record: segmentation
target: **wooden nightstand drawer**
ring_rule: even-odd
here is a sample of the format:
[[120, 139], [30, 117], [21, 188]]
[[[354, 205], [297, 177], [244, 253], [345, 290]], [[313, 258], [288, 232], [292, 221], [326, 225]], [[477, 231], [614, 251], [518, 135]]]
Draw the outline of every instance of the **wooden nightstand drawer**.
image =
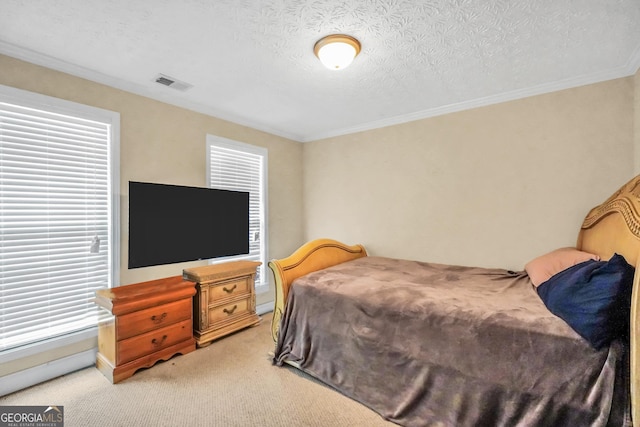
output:
[[209, 325], [217, 324], [226, 320], [231, 320], [236, 317], [248, 314], [250, 308], [249, 299], [244, 299], [237, 301], [228, 304], [209, 308]]
[[178, 323], [121, 341], [118, 344], [118, 364], [123, 364], [141, 357], [145, 355], [153, 353], [175, 344], [192, 338], [192, 321], [189, 319]]
[[117, 320], [117, 339], [120, 340], [128, 338], [184, 320], [190, 319], [192, 311], [192, 301], [190, 298], [177, 301], [167, 304], [143, 310], [120, 316]]
[[209, 288], [209, 304], [216, 304], [222, 300], [244, 294], [250, 293], [251, 287], [248, 278], [244, 278], [236, 280], [232, 280]]
[[196, 282], [196, 294], [193, 299], [194, 313], [194, 334], [197, 345], [201, 347], [209, 344], [214, 340], [237, 331], [243, 328], [258, 324], [260, 319], [255, 310], [255, 293], [254, 284], [256, 276], [256, 269], [262, 263], [253, 261], [233, 261], [224, 263], [192, 268], [183, 270], [183, 278]]

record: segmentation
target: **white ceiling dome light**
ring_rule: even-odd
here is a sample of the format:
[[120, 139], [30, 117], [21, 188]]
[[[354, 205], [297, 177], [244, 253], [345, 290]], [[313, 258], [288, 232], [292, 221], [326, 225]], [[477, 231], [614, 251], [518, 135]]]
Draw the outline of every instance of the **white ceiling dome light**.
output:
[[354, 59], [359, 53], [361, 49], [360, 41], [350, 36], [341, 34], [335, 34], [324, 37], [316, 42], [314, 49], [314, 53], [327, 68], [333, 70], [340, 70], [349, 66]]

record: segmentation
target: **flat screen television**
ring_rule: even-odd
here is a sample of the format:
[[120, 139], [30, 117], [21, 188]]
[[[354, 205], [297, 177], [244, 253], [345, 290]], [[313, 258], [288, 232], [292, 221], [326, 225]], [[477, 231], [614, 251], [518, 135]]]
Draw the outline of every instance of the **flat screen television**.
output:
[[236, 191], [142, 182], [129, 181], [129, 236], [128, 265], [129, 269], [243, 254], [249, 253], [249, 193]]

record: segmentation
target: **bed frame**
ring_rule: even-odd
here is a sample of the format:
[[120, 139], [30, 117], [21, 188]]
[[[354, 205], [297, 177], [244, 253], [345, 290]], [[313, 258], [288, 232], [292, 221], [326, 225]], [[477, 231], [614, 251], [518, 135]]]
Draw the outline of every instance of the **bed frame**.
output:
[[276, 297], [271, 326], [272, 338], [276, 343], [280, 321], [285, 307], [291, 283], [297, 278], [312, 272], [351, 260], [359, 258], [367, 255], [365, 248], [361, 245], [350, 246], [331, 239], [318, 239], [309, 242], [298, 249], [290, 256], [283, 259], [270, 261], [268, 265], [275, 277]]
[[[640, 312], [640, 174], [623, 186], [602, 204], [592, 209], [584, 220], [579, 233], [576, 248], [598, 255], [604, 260], [609, 259], [615, 253], [622, 255], [636, 270], [633, 286], [631, 309], [630, 370], [630, 383], [632, 410], [632, 418], [636, 425], [640, 425], [640, 374], [640, 358], [638, 337], [639, 329], [637, 324]], [[337, 241], [328, 239], [319, 239], [308, 242], [287, 258], [269, 261], [268, 265], [274, 274], [276, 286], [276, 298], [271, 327], [273, 340], [277, 341], [280, 320], [284, 311], [290, 286], [295, 279], [312, 272], [368, 255], [363, 245], [346, 245]]]

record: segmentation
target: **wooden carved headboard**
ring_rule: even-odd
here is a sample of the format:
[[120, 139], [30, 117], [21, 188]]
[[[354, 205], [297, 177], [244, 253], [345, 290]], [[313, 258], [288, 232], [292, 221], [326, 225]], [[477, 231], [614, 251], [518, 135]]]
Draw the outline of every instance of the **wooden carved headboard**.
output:
[[632, 416], [635, 425], [640, 425], [640, 366], [638, 317], [640, 310], [640, 176], [636, 176], [622, 187], [603, 203], [590, 211], [583, 222], [579, 235], [577, 245], [578, 249], [599, 255], [603, 260], [607, 260], [615, 253], [622, 255], [632, 265], [636, 268], [633, 287], [631, 309], [631, 347], [630, 362], [631, 384]]
[[637, 176], [623, 186], [603, 203], [590, 211], [583, 222], [578, 238], [577, 247], [582, 250], [600, 255], [602, 259], [608, 259], [615, 253], [622, 254], [631, 265], [636, 265], [640, 251], [640, 176]]
[[280, 320], [284, 310], [290, 286], [295, 279], [309, 273], [367, 255], [365, 248], [361, 245], [347, 245], [331, 239], [317, 239], [307, 243], [294, 252], [291, 256], [283, 259], [269, 261], [268, 266], [274, 274], [276, 289], [276, 298], [271, 327], [273, 341], [277, 340], [278, 331]]

